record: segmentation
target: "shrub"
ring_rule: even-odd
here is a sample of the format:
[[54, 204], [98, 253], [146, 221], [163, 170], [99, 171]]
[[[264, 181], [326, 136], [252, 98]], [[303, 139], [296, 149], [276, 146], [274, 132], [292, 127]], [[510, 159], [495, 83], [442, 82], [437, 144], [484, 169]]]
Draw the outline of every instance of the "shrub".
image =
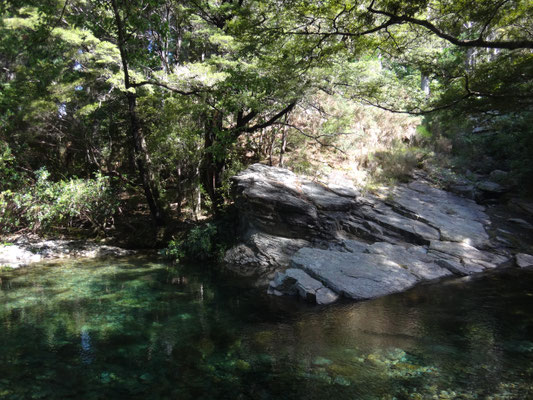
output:
[[34, 231], [47, 231], [53, 228], [79, 226], [89, 226], [97, 229], [103, 230], [118, 208], [118, 199], [111, 189], [109, 178], [97, 173], [93, 179], [80, 179], [76, 178], [57, 182], [50, 181], [48, 171], [43, 168], [35, 172], [36, 178], [35, 184], [27, 188], [14, 191], [6, 190], [0, 192], [0, 225], [3, 231], [7, 232], [22, 228], [28, 228]]
[[178, 262], [186, 259], [203, 261], [211, 259], [217, 259], [221, 252], [220, 249], [216, 244], [217, 227], [212, 223], [205, 223], [207, 224], [197, 226], [193, 228], [182, 238], [175, 238], [169, 242], [168, 246], [164, 251], [165, 255]]
[[10, 147], [4, 142], [0, 141], [0, 192], [7, 190], [12, 190], [24, 184], [26, 177], [15, 169], [16, 162], [15, 158], [11, 151]]

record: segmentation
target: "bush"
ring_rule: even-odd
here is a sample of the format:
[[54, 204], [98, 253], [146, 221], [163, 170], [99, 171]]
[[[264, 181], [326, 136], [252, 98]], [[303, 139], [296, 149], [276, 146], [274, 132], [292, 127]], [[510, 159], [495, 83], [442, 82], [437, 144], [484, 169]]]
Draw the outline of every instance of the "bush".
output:
[[15, 167], [16, 165], [16, 161], [14, 156], [11, 151], [10, 147], [4, 142], [0, 141], [0, 192], [7, 190], [12, 190], [23, 185], [25, 183], [26, 177], [24, 174], [19, 173]]
[[493, 112], [487, 115], [467, 118], [455, 116], [450, 112], [442, 112], [427, 119], [432, 131], [436, 132], [437, 136], [447, 137], [453, 144], [453, 152], [455, 164], [462, 169], [470, 169], [476, 172], [487, 174], [496, 168], [509, 170], [513, 178], [519, 183], [518, 187], [526, 194], [533, 194], [533, 181], [531, 177], [533, 173], [533, 111], [523, 111], [504, 114]]
[[165, 255], [177, 262], [185, 260], [198, 260], [203, 261], [217, 259], [222, 252], [221, 247], [216, 245], [217, 227], [212, 223], [206, 223], [206, 224], [194, 227], [182, 238], [175, 238], [169, 242], [168, 246], [164, 251]]
[[118, 208], [118, 199], [111, 189], [109, 178], [97, 173], [93, 179], [73, 179], [50, 182], [48, 171], [43, 168], [35, 172], [36, 178], [35, 184], [25, 189], [15, 190], [5, 190], [0, 193], [0, 225], [5, 233], [22, 228], [28, 228], [34, 231], [47, 231], [53, 228], [80, 226], [89, 226], [97, 229], [103, 230]]

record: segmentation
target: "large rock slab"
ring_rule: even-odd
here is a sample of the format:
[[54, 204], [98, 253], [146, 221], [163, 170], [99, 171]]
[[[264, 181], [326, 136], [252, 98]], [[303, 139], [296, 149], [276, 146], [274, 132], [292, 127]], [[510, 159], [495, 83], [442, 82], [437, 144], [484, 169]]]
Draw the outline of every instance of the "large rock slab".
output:
[[302, 248], [292, 258], [290, 267], [301, 269], [339, 294], [354, 299], [369, 299], [405, 290], [418, 283], [442, 278], [454, 275], [464, 276], [482, 272], [506, 261], [504, 257], [480, 251], [468, 245], [450, 242], [432, 242], [433, 247], [406, 245], [396, 245], [384, 242], [369, 244], [352, 240], [344, 241], [344, 251], [318, 249], [314, 248]]
[[382, 242], [379, 242], [368, 246], [368, 252], [372, 254], [379, 254], [384, 256], [408, 271], [420, 280], [430, 280], [452, 275], [452, 272], [438, 263], [438, 259], [430, 255], [425, 247], [419, 246], [415, 246], [405, 247]]
[[346, 229], [352, 233], [362, 235], [375, 240], [391, 239], [395, 242], [400, 241], [417, 244], [428, 244], [433, 240], [438, 240], [440, 236], [439, 230], [422, 221], [407, 217], [395, 211], [390, 207], [384, 204], [378, 203], [372, 206], [368, 206], [364, 205], [353, 211], [353, 217], [345, 223]]
[[[232, 178], [236, 207], [239, 212], [239, 229], [241, 242], [226, 253], [225, 260], [229, 268], [243, 275], [257, 275], [259, 284], [270, 283], [271, 293], [286, 293], [296, 290], [297, 282], [309, 282], [307, 278], [276, 275], [284, 284], [276, 281], [275, 274], [290, 267], [303, 271], [326, 288], [338, 294], [355, 299], [366, 299], [404, 290], [417, 283], [453, 275], [470, 275], [494, 268], [506, 261], [505, 257], [495, 254], [485, 228], [490, 222], [484, 208], [473, 201], [436, 188], [421, 180], [401, 185], [379, 195], [361, 194], [356, 188], [345, 186], [335, 186], [314, 182], [283, 169], [256, 164]], [[320, 290], [305, 284], [305, 293], [313, 293], [302, 297], [318, 299]]]
[[449, 260], [459, 261], [463, 263], [467, 263], [478, 264], [485, 268], [493, 268], [505, 262], [507, 258], [490, 252], [482, 251], [466, 243], [459, 243], [443, 241], [432, 241], [429, 247], [429, 253], [439, 258], [443, 258]]
[[485, 229], [486, 225], [490, 224], [490, 220], [484, 211], [484, 207], [477, 204], [473, 201], [433, 187], [426, 183], [416, 181], [406, 185], [399, 185], [391, 191], [388, 201], [394, 210], [413, 219], [422, 221], [440, 231], [441, 240], [456, 242], [463, 242], [478, 247], [486, 247], [490, 244], [488, 235]]
[[385, 256], [376, 254], [340, 252], [309, 248], [305, 248], [298, 251], [292, 259], [291, 266], [303, 270], [329, 288], [346, 297], [359, 300], [368, 299], [406, 290], [416, 284], [420, 280], [400, 265], [392, 261]]

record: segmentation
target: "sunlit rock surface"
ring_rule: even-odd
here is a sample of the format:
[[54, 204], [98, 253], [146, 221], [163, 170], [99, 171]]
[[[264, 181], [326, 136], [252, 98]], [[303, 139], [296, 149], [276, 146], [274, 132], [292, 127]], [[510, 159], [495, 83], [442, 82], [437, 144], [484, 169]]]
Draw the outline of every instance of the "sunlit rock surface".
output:
[[520, 253], [515, 255], [516, 264], [521, 268], [533, 268], [533, 256], [528, 254]]
[[[234, 199], [239, 213], [240, 243], [226, 253], [225, 261], [229, 269], [244, 275], [257, 277], [258, 284], [266, 285], [270, 281], [270, 292], [274, 294], [295, 294], [299, 279], [295, 276], [279, 275], [273, 280], [276, 272], [289, 268], [301, 270], [325, 287], [342, 296], [355, 299], [367, 299], [405, 290], [420, 282], [453, 275], [464, 276], [495, 268], [508, 260], [510, 256], [500, 248], [497, 254], [485, 229], [491, 223], [482, 206], [473, 201], [433, 187], [428, 183], [420, 180], [396, 186], [381, 198], [370, 194], [363, 195], [355, 188], [328, 185], [311, 181], [284, 169], [255, 164], [233, 178]], [[309, 280], [302, 276], [302, 285]], [[290, 285], [284, 283], [294, 280]]]
[[31, 240], [21, 237], [12, 243], [7, 243], [0, 245], [0, 266], [15, 268], [21, 267], [36, 262], [56, 259], [69, 258], [96, 258], [110, 256], [124, 256], [133, 254], [133, 251], [124, 249], [118, 247], [100, 244], [86, 241], [64, 240]]

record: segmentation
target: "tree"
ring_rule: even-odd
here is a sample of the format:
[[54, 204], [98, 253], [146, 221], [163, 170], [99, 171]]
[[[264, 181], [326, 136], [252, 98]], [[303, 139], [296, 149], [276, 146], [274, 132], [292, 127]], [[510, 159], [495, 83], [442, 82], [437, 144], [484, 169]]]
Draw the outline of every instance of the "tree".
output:
[[[425, 101], [424, 96], [416, 89], [422, 85], [409, 80], [394, 89], [395, 83], [402, 83], [390, 76], [374, 82], [354, 82], [354, 75], [346, 76], [352, 81], [344, 82], [355, 89], [353, 96], [375, 105], [391, 110], [415, 113], [424, 113], [463, 104], [480, 110], [492, 107], [514, 109], [531, 106], [531, 80], [527, 78], [531, 74], [533, 39], [533, 33], [528, 27], [533, 24], [533, 7], [531, 2], [520, 0], [509, 1], [481, 0], [475, 3], [449, 0], [406, 2], [370, 0], [363, 3], [328, 1], [316, 5], [312, 2], [288, 2], [296, 19], [292, 29], [286, 30], [285, 34], [320, 38], [323, 44], [333, 43], [339, 38], [358, 55], [363, 44], [376, 55], [380, 56], [390, 67], [382, 70], [386, 74], [398, 66], [412, 70], [412, 74], [431, 78], [433, 85], [432, 96]], [[407, 98], [407, 101], [390, 101], [390, 97]], [[408, 94], [404, 96], [398, 92], [399, 87]], [[402, 80], [406, 74], [394, 74]]]

